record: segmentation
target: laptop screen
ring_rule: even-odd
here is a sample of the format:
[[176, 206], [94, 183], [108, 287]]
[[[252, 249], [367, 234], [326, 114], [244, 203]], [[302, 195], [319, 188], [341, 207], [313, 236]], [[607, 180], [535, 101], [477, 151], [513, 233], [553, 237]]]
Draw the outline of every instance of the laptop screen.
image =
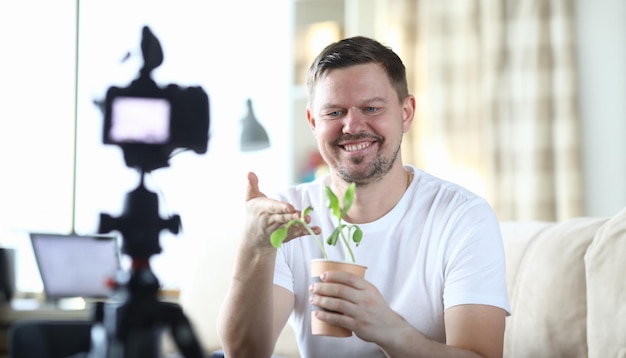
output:
[[67, 235], [43, 233], [31, 233], [30, 237], [34, 253], [41, 277], [46, 299], [51, 300], [76, 297], [91, 298], [106, 298], [111, 296], [113, 291], [106, 281], [114, 278], [120, 267], [119, 245], [115, 236], [101, 236]]

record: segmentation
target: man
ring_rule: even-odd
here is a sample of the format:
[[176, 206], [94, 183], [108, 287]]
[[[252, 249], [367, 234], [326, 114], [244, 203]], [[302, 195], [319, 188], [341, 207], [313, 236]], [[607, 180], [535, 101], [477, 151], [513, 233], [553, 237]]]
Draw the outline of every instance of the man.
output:
[[[322, 156], [329, 167], [329, 174], [312, 182], [290, 188], [275, 199], [270, 199], [259, 190], [258, 179], [252, 172], [248, 176], [247, 209], [245, 230], [238, 249], [233, 279], [222, 309], [218, 327], [227, 357], [270, 357], [281, 330], [289, 320], [296, 332], [302, 357], [498, 357], [502, 356], [505, 319], [510, 310], [506, 288], [503, 246], [496, 217], [485, 200], [454, 184], [441, 180], [402, 162], [400, 148], [403, 136], [411, 127], [415, 110], [415, 97], [408, 92], [405, 68], [400, 58], [389, 48], [372, 39], [353, 36], [330, 45], [319, 54], [309, 70], [307, 118]], [[365, 278], [330, 271], [322, 275], [322, 282], [310, 283], [309, 260], [320, 256], [314, 239], [301, 228], [291, 229], [288, 242], [276, 251], [269, 242], [270, 234], [311, 204], [315, 209], [308, 218], [318, 234], [332, 229], [332, 222], [324, 204], [323, 187], [327, 183], [340, 198], [351, 181], [357, 184], [354, 201], [347, 217], [348, 222], [358, 224], [364, 232], [361, 244], [355, 251], [357, 262], [368, 267]], [[355, 334], [348, 339], [310, 335], [311, 304], [336, 312], [315, 310], [317, 318], [352, 330]]]

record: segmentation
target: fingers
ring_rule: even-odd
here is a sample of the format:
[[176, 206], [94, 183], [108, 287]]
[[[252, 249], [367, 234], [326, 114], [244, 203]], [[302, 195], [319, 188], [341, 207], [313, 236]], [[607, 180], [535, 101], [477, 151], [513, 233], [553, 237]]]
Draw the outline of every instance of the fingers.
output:
[[251, 172], [249, 172], [247, 176], [248, 182], [246, 197], [246, 201], [259, 197], [264, 197], [265, 195], [259, 190], [258, 179], [258, 178], [255, 173]]
[[[297, 224], [290, 227], [288, 231], [287, 239], [285, 241], [289, 241], [292, 239], [307, 235], [310, 235], [310, 233], [302, 224]], [[317, 235], [321, 234], [321, 229], [316, 226], [311, 226], [310, 229]], [[286, 217], [287, 221], [300, 216], [300, 212], [296, 211], [295, 213], [290, 215], [290, 217]]]
[[[249, 172], [247, 176], [248, 182], [246, 194], [246, 207], [247, 212], [246, 227], [247, 237], [253, 237], [257, 238], [257, 242], [269, 242], [272, 232], [278, 229], [292, 220], [300, 218], [302, 212], [296, 209], [289, 203], [267, 197], [259, 188], [259, 181], [257, 175], [253, 172]], [[286, 242], [299, 237], [311, 234], [303, 225], [298, 224], [291, 225], [283, 242]], [[309, 227], [313, 233], [317, 235], [321, 234], [321, 229], [316, 226]], [[309, 224], [311, 219], [307, 216], [304, 220]]]
[[359, 310], [360, 298], [364, 293], [363, 291], [341, 284], [331, 283], [312, 283], [309, 287], [309, 303], [314, 306], [323, 308], [323, 309], [350, 316], [357, 314]]
[[[278, 220], [279, 223], [283, 224], [292, 219], [294, 213], [299, 214], [291, 204], [271, 199], [268, 200], [264, 200], [265, 204], [264, 210], [266, 213], [279, 214], [284, 214], [283, 218]], [[253, 172], [249, 172], [247, 176], [248, 183], [246, 195], [246, 201], [258, 198], [268, 198], [259, 188], [259, 181], [257, 175]]]
[[[337, 292], [346, 286], [356, 290], [366, 290], [370, 284], [362, 276], [347, 272], [337, 271], [328, 271], [322, 273], [320, 276], [321, 281], [328, 284], [326, 285], [321, 285], [313, 284], [310, 289], [319, 289], [324, 290], [319, 292], [325, 295], [334, 296], [341, 295]], [[350, 297], [342, 297], [347, 299]]]

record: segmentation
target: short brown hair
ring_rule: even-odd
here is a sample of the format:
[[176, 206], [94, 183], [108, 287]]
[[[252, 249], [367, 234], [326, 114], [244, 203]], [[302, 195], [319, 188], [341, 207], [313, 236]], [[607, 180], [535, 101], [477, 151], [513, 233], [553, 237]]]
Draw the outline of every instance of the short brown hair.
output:
[[390, 48], [371, 38], [360, 36], [356, 36], [340, 40], [325, 47], [315, 59], [308, 70], [307, 83], [309, 103], [313, 100], [315, 86], [319, 78], [333, 69], [344, 68], [355, 65], [373, 63], [380, 65], [386, 73], [397, 94], [400, 102], [404, 100], [409, 94], [405, 67], [399, 56]]

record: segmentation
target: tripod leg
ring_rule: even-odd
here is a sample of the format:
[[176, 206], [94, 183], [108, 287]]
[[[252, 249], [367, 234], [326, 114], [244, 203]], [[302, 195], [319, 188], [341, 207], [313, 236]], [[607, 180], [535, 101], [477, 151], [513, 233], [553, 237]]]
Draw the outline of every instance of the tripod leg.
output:
[[191, 323], [184, 313], [181, 307], [176, 304], [168, 302], [161, 302], [164, 323], [169, 326], [173, 338], [181, 354], [186, 358], [200, 358], [204, 357], [202, 348], [195, 335]]

